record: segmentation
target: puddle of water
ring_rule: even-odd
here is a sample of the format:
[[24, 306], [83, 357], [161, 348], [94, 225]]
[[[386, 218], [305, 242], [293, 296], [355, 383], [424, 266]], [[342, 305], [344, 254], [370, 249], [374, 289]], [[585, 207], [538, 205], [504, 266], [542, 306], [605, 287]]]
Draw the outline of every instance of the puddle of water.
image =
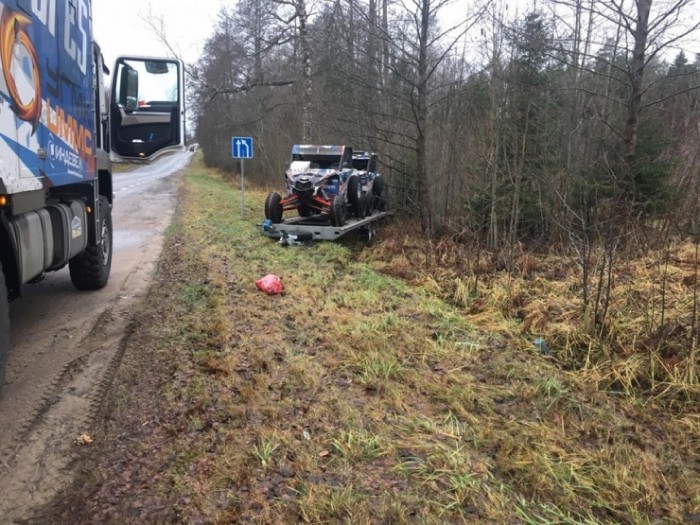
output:
[[145, 235], [143, 231], [137, 230], [124, 230], [122, 229], [114, 231], [113, 250], [133, 248], [145, 245], [148, 239], [148, 235]]

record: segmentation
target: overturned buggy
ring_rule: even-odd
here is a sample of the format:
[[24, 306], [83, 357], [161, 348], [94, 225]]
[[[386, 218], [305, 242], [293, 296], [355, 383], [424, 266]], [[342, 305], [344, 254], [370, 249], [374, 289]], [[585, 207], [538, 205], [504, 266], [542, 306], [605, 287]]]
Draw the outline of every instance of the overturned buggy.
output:
[[290, 165], [285, 174], [286, 190], [285, 198], [276, 192], [270, 193], [265, 201], [265, 217], [274, 224], [282, 223], [284, 211], [296, 210], [300, 217], [309, 217], [316, 215], [327, 216], [332, 226], [343, 226], [349, 215], [362, 220], [372, 209], [372, 196], [370, 178], [377, 178], [368, 175], [367, 164], [364, 170], [359, 170], [355, 167], [359, 161], [353, 157], [352, 147], [343, 145], [293, 145]]

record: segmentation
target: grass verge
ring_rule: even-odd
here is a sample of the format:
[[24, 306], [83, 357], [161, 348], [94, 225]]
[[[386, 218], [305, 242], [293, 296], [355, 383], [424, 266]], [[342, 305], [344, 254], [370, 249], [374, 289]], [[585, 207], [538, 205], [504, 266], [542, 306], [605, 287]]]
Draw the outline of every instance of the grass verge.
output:
[[[352, 241], [286, 249], [261, 235], [251, 220], [240, 221], [240, 200], [234, 184], [196, 164], [187, 173], [178, 211], [150, 297], [136, 316], [136, 327], [91, 451], [80, 461], [81, 479], [43, 518], [55, 523], [426, 523], [582, 523], [685, 523], [700, 519], [698, 486], [700, 419], [691, 409], [670, 414], [603, 391], [560, 367], [498, 323], [481, 323], [431, 282], [400, 279], [398, 257], [381, 260], [381, 245], [367, 250]], [[258, 292], [253, 281], [269, 271], [282, 277], [286, 293], [271, 298]], [[263, 194], [248, 192], [248, 218], [261, 216]]]

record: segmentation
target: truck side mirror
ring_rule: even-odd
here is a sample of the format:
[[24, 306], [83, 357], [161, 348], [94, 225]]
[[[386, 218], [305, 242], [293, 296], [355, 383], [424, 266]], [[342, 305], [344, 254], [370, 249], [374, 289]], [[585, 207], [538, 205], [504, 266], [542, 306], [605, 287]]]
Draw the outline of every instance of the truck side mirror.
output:
[[135, 56], [121, 56], [116, 59], [111, 90], [110, 125], [112, 144], [111, 159], [118, 162], [127, 159], [152, 160], [166, 151], [184, 151], [186, 142], [184, 101], [185, 97], [183, 64], [175, 59], [154, 59]]
[[127, 112], [133, 111], [137, 108], [138, 92], [138, 72], [134, 69], [130, 67], [126, 67], [120, 70], [120, 98], [119, 103], [122, 104]]

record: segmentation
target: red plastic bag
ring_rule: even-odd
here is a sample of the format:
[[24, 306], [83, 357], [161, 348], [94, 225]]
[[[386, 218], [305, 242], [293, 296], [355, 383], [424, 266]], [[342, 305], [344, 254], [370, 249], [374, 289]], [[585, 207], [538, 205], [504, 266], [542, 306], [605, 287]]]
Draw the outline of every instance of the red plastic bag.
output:
[[268, 274], [254, 282], [259, 290], [269, 295], [274, 295], [279, 294], [283, 291], [283, 286], [281, 281], [279, 277], [273, 274]]

